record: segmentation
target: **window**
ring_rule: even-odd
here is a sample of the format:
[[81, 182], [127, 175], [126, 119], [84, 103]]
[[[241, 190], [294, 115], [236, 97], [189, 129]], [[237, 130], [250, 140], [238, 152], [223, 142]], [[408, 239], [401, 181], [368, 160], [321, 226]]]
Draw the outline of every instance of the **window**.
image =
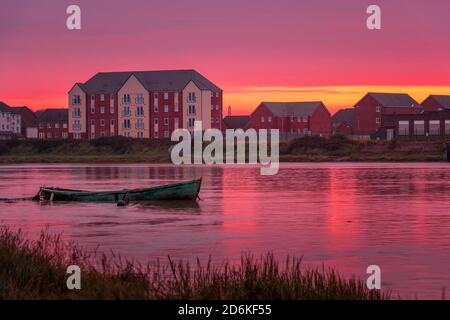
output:
[[136, 128], [139, 129], [144, 129], [144, 123], [143, 119], [137, 119]]
[[59, 127], [59, 123], [55, 123], [55, 129], [58, 129]]
[[158, 113], [158, 107], [156, 104], [154, 107], [154, 112], [157, 113]]
[[47, 123], [47, 128], [50, 128], [48, 129], [52, 128], [52, 124], [51, 123]]
[[63, 123], [63, 128], [66, 129], [67, 129], [67, 123]]
[[216, 109], [218, 112], [219, 109], [219, 105], [216, 105]]
[[[43, 129], [44, 126], [43, 123], [39, 123], [39, 128], [42, 129]], [[2, 128], [4, 131], [4, 124], [2, 124]]]
[[268, 116], [268, 122], [272, 122], [272, 117], [270, 116]]
[[94, 114], [95, 112], [95, 107], [93, 104], [91, 107], [91, 114]]
[[308, 116], [303, 116], [303, 121], [304, 123], [308, 123]]
[[179, 118], [174, 118], [174, 126], [176, 130], [179, 126]]
[[139, 116], [143, 116], [144, 114], [144, 107], [142, 106], [138, 106], [136, 110], [136, 115]]
[[74, 95], [72, 98], [72, 104], [75, 105], [81, 104], [81, 99], [80, 95]]
[[423, 135], [425, 134], [424, 121], [422, 120], [418, 120], [414, 121], [414, 134], [417, 135]]
[[115, 113], [115, 107], [113, 103], [110, 105], [110, 113], [113, 114]]
[[195, 123], [195, 119], [193, 118], [189, 118], [188, 121], [188, 128], [194, 128]]
[[169, 138], [169, 131], [165, 130], [167, 131], [164, 131], [164, 138]]
[[164, 125], [169, 125], [169, 118], [164, 118]]
[[211, 111], [215, 110], [214, 109], [214, 105], [211, 105]]
[[113, 119], [110, 120], [110, 125], [113, 126], [115, 125], [115, 120]]
[[143, 132], [139, 132], [141, 131], [137, 132], [137, 138], [143, 138]]
[[47, 138], [50, 139], [52, 138], [52, 133], [50, 132], [47, 133]]
[[164, 99], [167, 100], [168, 98], [168, 92], [164, 92]]
[[174, 108], [174, 112], [179, 112], [179, 108], [178, 104], [175, 104]]
[[102, 103], [105, 99], [105, 98], [104, 94], [101, 94], [100, 97], [100, 101], [102, 101]]
[[194, 102], [196, 101], [196, 97], [195, 92], [189, 92], [188, 95], [188, 102]]
[[123, 125], [124, 129], [130, 129], [131, 127], [131, 123], [130, 119], [124, 119]]
[[399, 121], [399, 125], [398, 127], [399, 133], [398, 131], [399, 136], [408, 136], [409, 134], [409, 121]]
[[440, 120], [430, 120], [429, 123], [429, 134], [432, 135], [437, 136], [435, 135], [440, 135]]
[[445, 120], [445, 135], [450, 136], [450, 120]]
[[105, 121], [106, 120], [102, 119], [101, 118], [100, 123], [101, 126], [105, 126]]
[[95, 120], [93, 119], [91, 119], [91, 125], [94, 126], [95, 126]]
[[376, 112], [379, 113], [381, 112], [381, 107], [379, 106], [376, 107]]
[[73, 117], [81, 117], [81, 109], [79, 108], [75, 108], [73, 111]]
[[138, 93], [136, 97], [136, 103], [139, 104], [144, 104], [144, 94], [142, 93]]
[[164, 105], [164, 111], [166, 114], [169, 110], [169, 109], [168, 105]]
[[91, 101], [95, 101], [95, 96], [93, 95], [91, 95]]
[[265, 118], [263, 117], [261, 117], [261, 122], [264, 123], [265, 122]]
[[380, 117], [376, 117], [376, 122], [377, 124], [381, 124], [381, 118]]
[[158, 125], [158, 118], [154, 118], [154, 124], [157, 125]]
[[154, 138], [158, 138], [158, 131], [155, 131], [154, 134]]
[[95, 139], [95, 132], [91, 132], [91, 139]]
[[68, 133], [66, 132], [62, 132], [62, 137], [63, 139], [67, 139], [68, 137]]
[[130, 111], [130, 106], [125, 106], [123, 112], [123, 116], [127, 117], [130, 116], [131, 112]]
[[188, 114], [189, 114], [191, 115], [196, 113], [195, 106], [196, 105], [189, 105], [188, 108]]
[[100, 109], [100, 113], [103, 114], [105, 113], [105, 109], [104, 106], [101, 106]]
[[155, 93], [154, 95], [154, 99], [157, 100], [158, 98], [158, 93]]
[[126, 103], [127, 104], [131, 102], [130, 94], [124, 94], [123, 97], [123, 103]]
[[101, 131], [100, 134], [101, 137], [105, 137], [106, 136], [106, 132], [105, 131]]

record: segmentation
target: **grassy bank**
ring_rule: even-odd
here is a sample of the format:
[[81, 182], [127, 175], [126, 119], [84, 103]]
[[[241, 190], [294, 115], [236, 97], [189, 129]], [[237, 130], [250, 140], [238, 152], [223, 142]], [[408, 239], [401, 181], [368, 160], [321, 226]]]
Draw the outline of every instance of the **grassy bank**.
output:
[[[28, 241], [22, 232], [0, 227], [0, 299], [245, 299], [389, 299], [389, 295], [367, 289], [362, 281], [345, 279], [331, 269], [303, 269], [298, 259], [287, 259], [285, 264], [279, 264], [271, 254], [256, 259], [249, 255], [243, 256], [239, 265], [224, 264], [219, 267], [214, 267], [209, 263], [203, 266], [198, 262], [192, 266], [187, 263], [169, 261], [165, 263], [143, 266], [119, 257], [93, 256], [75, 244], [62, 241], [59, 236], [52, 236], [44, 231], [37, 241]], [[78, 265], [81, 269], [81, 290], [68, 290], [66, 286], [67, 274], [65, 273], [67, 265]]]
[[[0, 163], [63, 163], [67, 162], [84, 163], [118, 163], [129, 162], [170, 163], [169, 147], [175, 143], [167, 140], [133, 139], [122, 137], [114, 137], [112, 138], [102, 138], [91, 141], [53, 141], [35, 140], [21, 141], [17, 140], [5, 141], [0, 141]], [[299, 138], [288, 142], [281, 142], [279, 147], [280, 151], [280, 161], [284, 162], [329, 161], [337, 162], [344, 161], [445, 161], [445, 143], [441, 141], [357, 141], [341, 136], [334, 136], [330, 138], [312, 137]]]

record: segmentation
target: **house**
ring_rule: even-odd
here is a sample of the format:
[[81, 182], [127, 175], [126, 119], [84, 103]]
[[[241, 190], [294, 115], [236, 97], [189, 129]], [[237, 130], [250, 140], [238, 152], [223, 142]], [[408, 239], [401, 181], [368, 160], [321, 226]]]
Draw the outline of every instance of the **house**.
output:
[[10, 139], [14, 137], [17, 137], [21, 135], [21, 116], [19, 112], [13, 108], [3, 102], [0, 102], [0, 139]]
[[21, 132], [22, 136], [28, 139], [37, 139], [38, 137], [38, 132], [37, 115], [31, 110], [26, 106], [18, 106], [20, 107], [15, 107], [13, 108], [17, 114], [20, 114], [21, 118]]
[[450, 109], [450, 95], [431, 95], [425, 99], [421, 104], [424, 109], [424, 110], [429, 111], [441, 110], [446, 109]]
[[249, 121], [250, 121], [250, 116], [232, 116], [230, 115], [223, 118], [223, 128], [224, 130], [229, 129], [241, 129], [245, 130]]
[[443, 109], [445, 110], [427, 111], [417, 114], [398, 114], [382, 115], [382, 124], [379, 131], [375, 134], [377, 138], [388, 139], [386, 140], [399, 139], [412, 139], [416, 140], [431, 139], [437, 139], [450, 138], [450, 109]]
[[397, 93], [368, 93], [354, 105], [354, 134], [361, 136], [369, 136], [374, 133], [377, 132], [381, 125], [383, 115], [394, 114], [418, 114], [424, 109], [411, 97], [407, 94]]
[[174, 129], [183, 128], [193, 130], [195, 121], [201, 121], [204, 129], [213, 128], [222, 129], [222, 90], [195, 70], [167, 70], [165, 71], [107, 72], [98, 73], [84, 83], [76, 83], [69, 92], [69, 132], [74, 139], [93, 139], [104, 136], [113, 136], [118, 135], [136, 138], [169, 138]]
[[48, 140], [55, 140], [66, 139], [69, 137], [68, 124], [68, 110], [65, 108], [59, 108], [57, 109], [47, 109], [39, 115], [37, 120], [38, 124], [38, 138]]
[[332, 116], [333, 132], [335, 134], [348, 135], [352, 135], [353, 133], [354, 121], [354, 109], [352, 108], [346, 108], [348, 109], [343, 109], [339, 110]]
[[332, 128], [331, 116], [328, 110], [323, 103], [318, 102], [262, 102], [253, 112], [250, 117], [247, 127], [257, 129], [279, 129], [281, 139], [286, 139], [306, 135], [313, 135], [330, 136]]

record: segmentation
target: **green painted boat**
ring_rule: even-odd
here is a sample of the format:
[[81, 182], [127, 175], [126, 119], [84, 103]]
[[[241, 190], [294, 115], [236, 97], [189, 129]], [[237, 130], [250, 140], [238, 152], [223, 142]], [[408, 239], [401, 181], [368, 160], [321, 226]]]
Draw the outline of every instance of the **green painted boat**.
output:
[[31, 199], [37, 201], [41, 200], [58, 201], [102, 202], [110, 202], [114, 203], [123, 202], [151, 201], [158, 200], [197, 200], [200, 189], [201, 183], [201, 179], [145, 188], [133, 189], [127, 189], [112, 191], [92, 191], [65, 189], [50, 187], [41, 187], [38, 193]]

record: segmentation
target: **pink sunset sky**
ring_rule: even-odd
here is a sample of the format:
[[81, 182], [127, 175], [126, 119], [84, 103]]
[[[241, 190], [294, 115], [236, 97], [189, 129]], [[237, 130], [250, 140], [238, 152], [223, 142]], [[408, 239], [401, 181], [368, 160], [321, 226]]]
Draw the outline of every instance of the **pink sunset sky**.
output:
[[[75, 82], [84, 82], [97, 72], [172, 69], [196, 69], [224, 90], [224, 112], [230, 104], [233, 114], [249, 114], [260, 101], [296, 101], [323, 100], [332, 112], [341, 107], [351, 107], [366, 91], [408, 92], [420, 102], [429, 94], [450, 94], [450, 0], [396, 0], [382, 1], [346, 0], [244, 1], [182, 0], [162, 1], [140, 0], [116, 1], [112, 0], [60, 1], [2, 0], [0, 15], [0, 100], [10, 105], [27, 105], [35, 109], [67, 106], [67, 92]], [[378, 4], [382, 10], [382, 30], [374, 31], [366, 29], [366, 8], [371, 4]], [[82, 30], [69, 31], [66, 27], [66, 7], [74, 3], [81, 7]]]

